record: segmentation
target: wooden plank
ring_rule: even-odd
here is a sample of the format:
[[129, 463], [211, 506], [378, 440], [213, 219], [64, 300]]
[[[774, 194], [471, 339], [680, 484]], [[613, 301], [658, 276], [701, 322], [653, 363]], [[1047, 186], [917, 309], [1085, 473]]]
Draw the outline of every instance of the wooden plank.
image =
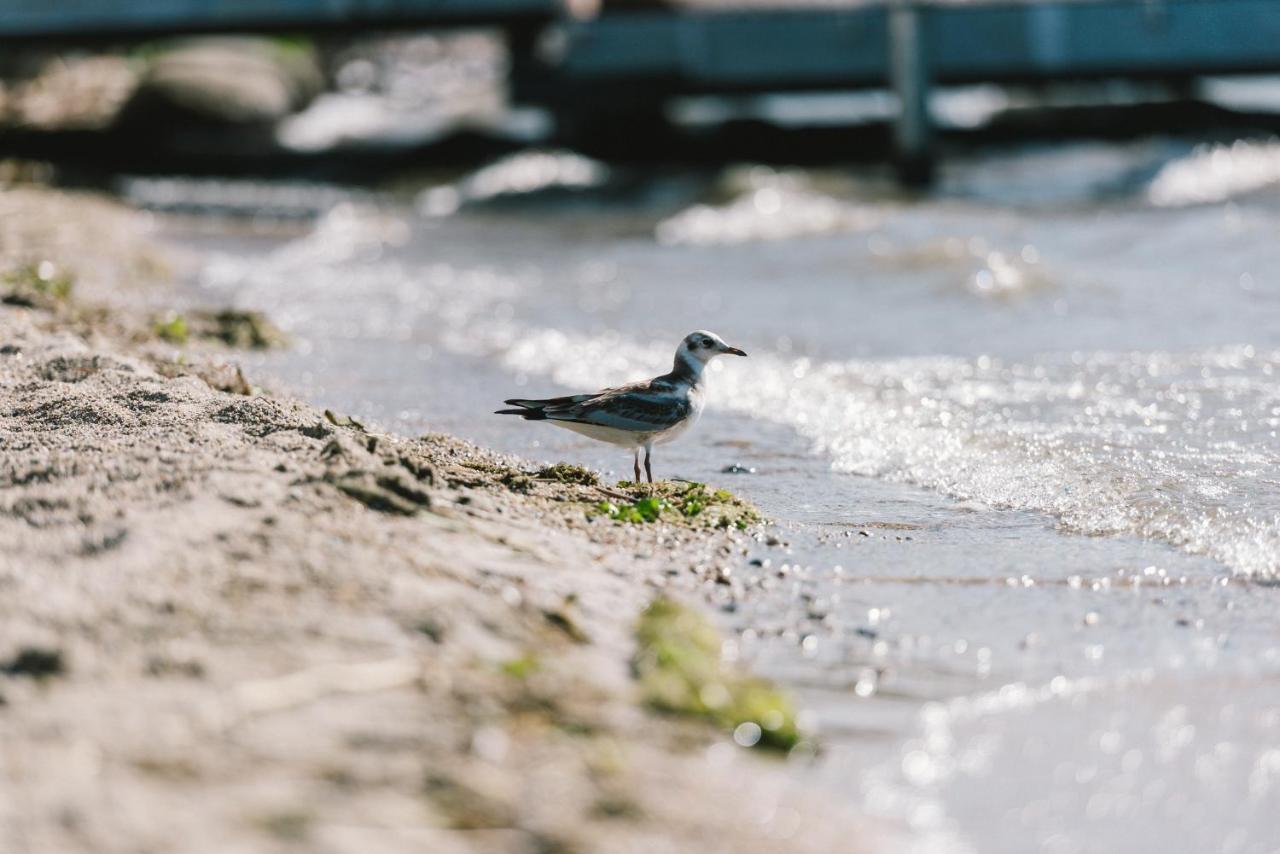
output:
[[998, 79], [1053, 79], [1071, 76], [1142, 76], [1270, 71], [1280, 69], [1280, 5], [1272, 0], [1168, 0], [1144, 2], [1114, 0], [1094, 3], [1058, 3], [973, 8], [943, 7], [930, 10], [928, 36], [933, 54], [936, 79], [947, 82], [971, 82]]
[[[1011, 4], [921, 5], [925, 18], [925, 48], [935, 83], [1036, 81], [1076, 77], [1185, 75], [1280, 71], [1280, 3], [1275, 0], [1099, 0], [1095, 2], [1044, 2]], [[647, 77], [668, 81], [684, 92], [879, 87], [889, 85], [887, 22], [883, 6], [841, 9], [612, 13], [594, 21], [563, 24], [567, 48], [554, 73], [579, 83]]]
[[0, 38], [69, 38], [205, 32], [307, 30], [353, 27], [393, 28], [458, 23], [497, 23], [512, 19], [551, 18], [562, 11], [558, 0], [0, 0]]
[[888, 59], [884, 8], [877, 7], [847, 12], [820, 10], [805, 12], [763, 11], [671, 15], [649, 12], [610, 14], [594, 21], [565, 24], [567, 49], [555, 70], [568, 78], [607, 78], [645, 75], [683, 80], [693, 88], [759, 88], [774, 82], [786, 89], [805, 84], [822, 85], [838, 80], [844, 83], [871, 85], [884, 83]]

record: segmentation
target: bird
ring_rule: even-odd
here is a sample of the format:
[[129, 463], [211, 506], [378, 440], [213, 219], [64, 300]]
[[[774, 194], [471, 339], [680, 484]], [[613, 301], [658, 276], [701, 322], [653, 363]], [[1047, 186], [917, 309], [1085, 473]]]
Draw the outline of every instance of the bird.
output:
[[543, 399], [507, 399], [504, 404], [517, 408], [497, 410], [494, 414], [519, 416], [528, 421], [546, 421], [603, 442], [632, 449], [635, 481], [640, 482], [640, 449], [644, 450], [644, 469], [649, 483], [653, 483], [651, 457], [653, 445], [670, 442], [686, 432], [698, 419], [704, 406], [703, 375], [706, 364], [719, 355], [747, 356], [743, 350], [730, 346], [717, 334], [701, 330], [686, 335], [676, 350], [672, 371], [651, 379], [589, 393]]

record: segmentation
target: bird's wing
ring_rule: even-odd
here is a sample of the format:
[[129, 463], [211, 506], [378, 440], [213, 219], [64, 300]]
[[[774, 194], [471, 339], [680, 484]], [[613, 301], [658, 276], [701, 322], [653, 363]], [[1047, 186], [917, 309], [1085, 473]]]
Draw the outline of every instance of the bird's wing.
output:
[[587, 401], [605, 392], [598, 392], [593, 394], [583, 394], [544, 399], [507, 399], [504, 404], [530, 409], [536, 409], [566, 407]]
[[602, 391], [586, 400], [566, 405], [545, 407], [543, 411], [547, 419], [591, 424], [636, 432], [659, 432], [675, 426], [689, 416], [691, 408], [688, 396], [670, 388], [655, 385], [651, 380]]

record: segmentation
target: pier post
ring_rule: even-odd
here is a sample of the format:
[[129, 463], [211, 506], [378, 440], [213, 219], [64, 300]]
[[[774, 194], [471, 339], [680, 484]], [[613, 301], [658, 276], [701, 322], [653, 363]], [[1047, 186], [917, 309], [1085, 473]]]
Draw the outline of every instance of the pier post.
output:
[[927, 50], [924, 37], [924, 12], [918, 0], [890, 0], [888, 7], [888, 25], [891, 86], [899, 101], [899, 111], [894, 128], [894, 146], [899, 179], [907, 185], [922, 186], [931, 182], [933, 175], [932, 129], [928, 103], [930, 86]]

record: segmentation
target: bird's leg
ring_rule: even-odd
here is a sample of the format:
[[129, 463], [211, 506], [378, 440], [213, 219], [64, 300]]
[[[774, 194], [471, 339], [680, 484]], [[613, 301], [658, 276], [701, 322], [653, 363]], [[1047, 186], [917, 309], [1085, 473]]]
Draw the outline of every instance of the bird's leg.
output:
[[[646, 446], [644, 465], [648, 481], [651, 485], [653, 483], [653, 479], [651, 470], [650, 461], [651, 449]], [[638, 479], [638, 471], [637, 473], [637, 481]]]
[[639, 448], [637, 447], [634, 451], [634, 482], [638, 485], [641, 481], [641, 477], [639, 453]]

